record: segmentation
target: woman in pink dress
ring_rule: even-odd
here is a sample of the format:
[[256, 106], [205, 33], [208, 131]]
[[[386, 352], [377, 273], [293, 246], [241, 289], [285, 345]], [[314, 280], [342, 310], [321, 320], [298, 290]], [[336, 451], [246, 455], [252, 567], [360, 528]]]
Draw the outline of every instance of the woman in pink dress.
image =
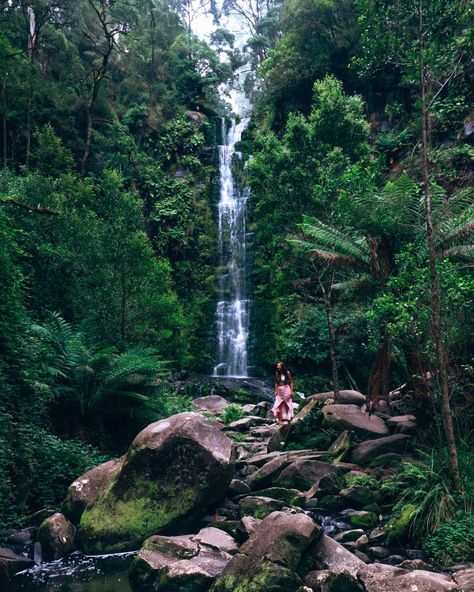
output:
[[275, 399], [272, 411], [276, 417], [279, 425], [290, 422], [293, 417], [293, 396], [294, 388], [293, 379], [289, 370], [285, 369], [284, 365], [281, 361], [276, 364], [275, 381]]

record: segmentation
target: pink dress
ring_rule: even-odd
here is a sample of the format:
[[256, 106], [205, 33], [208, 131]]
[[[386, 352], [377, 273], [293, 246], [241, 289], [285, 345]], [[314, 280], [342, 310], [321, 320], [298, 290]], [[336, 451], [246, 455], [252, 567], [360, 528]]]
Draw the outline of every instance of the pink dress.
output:
[[291, 421], [293, 417], [293, 400], [290, 386], [287, 384], [279, 384], [277, 387], [277, 392], [272, 410], [273, 414], [277, 417], [279, 412], [282, 421]]

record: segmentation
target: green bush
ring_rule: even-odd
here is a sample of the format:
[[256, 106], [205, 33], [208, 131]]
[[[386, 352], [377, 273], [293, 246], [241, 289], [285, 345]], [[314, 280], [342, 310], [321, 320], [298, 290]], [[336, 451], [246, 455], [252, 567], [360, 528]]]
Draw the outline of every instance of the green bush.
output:
[[432, 557], [443, 567], [457, 563], [470, 562], [474, 561], [474, 516], [463, 511], [458, 511], [452, 521], [443, 523], [430, 535], [425, 538], [423, 542], [423, 549], [428, 556]]
[[321, 408], [316, 405], [306, 416], [303, 420], [297, 422], [292, 425], [286, 447], [286, 449], [293, 450], [307, 449], [322, 450], [326, 450], [340, 433], [336, 428], [330, 427], [323, 428], [323, 414]]
[[437, 529], [454, 520], [457, 513], [461, 508], [465, 509], [468, 515], [473, 516], [473, 477], [474, 455], [466, 443], [460, 440], [458, 446], [459, 467], [464, 484], [464, 494], [463, 498], [452, 486], [449, 454], [445, 447], [437, 448], [427, 451], [418, 451], [418, 459], [403, 461], [394, 475], [382, 482], [381, 489], [398, 501], [393, 506], [392, 516], [400, 515], [406, 506], [413, 506], [417, 508], [411, 517], [410, 536], [415, 542], [420, 542], [435, 533]]
[[0, 509], [0, 534], [7, 528], [21, 524], [25, 516], [36, 510], [43, 508], [57, 509], [61, 505], [68, 487], [72, 481], [96, 465], [106, 461], [109, 457], [101, 454], [92, 446], [77, 440], [64, 440], [34, 425], [14, 423], [7, 414], [0, 414]]
[[232, 403], [226, 406], [223, 411], [221, 418], [222, 422], [227, 425], [244, 417], [244, 413], [242, 408], [240, 405]]

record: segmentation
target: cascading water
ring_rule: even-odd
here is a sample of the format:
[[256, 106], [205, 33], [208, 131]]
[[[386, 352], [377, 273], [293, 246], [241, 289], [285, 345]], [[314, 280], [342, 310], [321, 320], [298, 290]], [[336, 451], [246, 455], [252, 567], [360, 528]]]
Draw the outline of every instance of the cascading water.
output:
[[225, 120], [221, 118], [221, 136], [224, 144], [219, 146], [220, 199], [218, 206], [218, 230], [220, 265], [219, 286], [219, 299], [216, 310], [216, 317], [218, 337], [218, 362], [214, 369], [214, 376], [246, 377], [248, 370], [249, 303], [246, 276], [247, 269], [246, 216], [246, 204], [248, 197], [248, 190], [240, 188], [233, 175], [233, 165], [235, 158], [240, 159], [241, 155], [234, 149], [248, 123], [248, 118], [244, 118], [238, 123], [232, 118], [230, 128], [227, 133]]

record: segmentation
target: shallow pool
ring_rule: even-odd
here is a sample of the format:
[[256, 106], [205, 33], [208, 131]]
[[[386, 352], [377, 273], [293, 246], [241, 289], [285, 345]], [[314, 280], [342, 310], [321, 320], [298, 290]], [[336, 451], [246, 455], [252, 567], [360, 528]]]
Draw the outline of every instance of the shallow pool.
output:
[[16, 575], [10, 582], [1, 586], [1, 592], [132, 592], [128, 577], [128, 568], [136, 552], [99, 556], [84, 556], [79, 553], [75, 553], [64, 559], [44, 564], [40, 567], [36, 567]]

